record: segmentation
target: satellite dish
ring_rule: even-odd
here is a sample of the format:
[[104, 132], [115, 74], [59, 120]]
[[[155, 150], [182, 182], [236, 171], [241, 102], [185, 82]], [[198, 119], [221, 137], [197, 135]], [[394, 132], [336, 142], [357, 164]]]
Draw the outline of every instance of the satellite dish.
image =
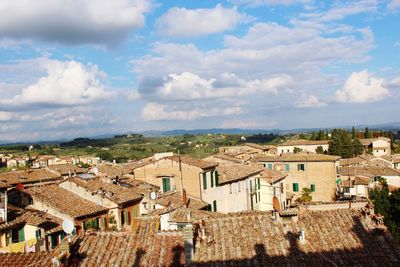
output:
[[273, 198], [273, 207], [275, 211], [279, 212], [281, 210], [281, 206], [279, 200], [275, 195]]
[[68, 234], [72, 234], [73, 230], [75, 229], [74, 224], [74, 222], [68, 219], [67, 219], [63, 221], [62, 226], [63, 231]]
[[155, 191], [152, 191], [150, 194], [150, 198], [153, 200], [155, 200], [157, 197], [157, 195]]

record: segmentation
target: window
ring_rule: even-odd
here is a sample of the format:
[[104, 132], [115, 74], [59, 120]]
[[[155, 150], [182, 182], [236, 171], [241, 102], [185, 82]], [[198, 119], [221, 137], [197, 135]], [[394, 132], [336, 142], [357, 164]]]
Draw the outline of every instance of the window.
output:
[[268, 165], [268, 169], [271, 170], [272, 170], [272, 164], [270, 162]]
[[298, 171], [304, 171], [305, 169], [305, 165], [303, 164], [298, 164]]
[[315, 184], [311, 184], [311, 192], [315, 192], [316, 190]]
[[203, 173], [202, 175], [203, 179], [202, 177], [203, 181], [203, 190], [206, 190], [207, 188], [207, 180], [206, 173]]
[[211, 188], [214, 187], [214, 171], [211, 171], [210, 180]]
[[216, 212], [217, 210], [217, 202], [215, 199], [213, 202], [213, 211]]
[[129, 211], [125, 211], [124, 213], [125, 217], [125, 223], [126, 225], [130, 225], [131, 219], [130, 212]]
[[229, 184], [230, 192], [231, 195], [232, 193], [232, 184]]
[[241, 192], [241, 181], [239, 181], [238, 184], [238, 192]]
[[163, 177], [162, 180], [162, 184], [163, 192], [167, 192], [171, 190], [170, 183], [170, 178], [168, 177]]
[[298, 183], [293, 183], [293, 190], [294, 192], [298, 192], [299, 191], [299, 187]]
[[257, 178], [258, 186], [258, 190], [260, 190], [260, 185], [261, 187], [260, 182], [260, 178]]
[[254, 191], [253, 190], [252, 185], [252, 181], [250, 180], [249, 182], [250, 192]]
[[207, 209], [208, 211], [212, 211], [212, 205], [210, 204], [208, 204]]
[[264, 166], [266, 169], [267, 165], [268, 164], [263, 164], [263, 168]]
[[284, 192], [284, 187], [283, 183], [280, 183], [281, 193], [282, 195]]
[[215, 186], [219, 186], [219, 176], [218, 171], [214, 171], [215, 179]]
[[58, 236], [56, 235], [51, 235], [50, 238], [51, 248], [55, 248], [58, 244]]
[[40, 240], [41, 238], [41, 229], [39, 229], [35, 231], [35, 236], [37, 240]]
[[288, 172], [290, 171], [290, 164], [285, 164], [285, 171]]
[[261, 201], [260, 196], [260, 192], [258, 192], [258, 201], [260, 202]]

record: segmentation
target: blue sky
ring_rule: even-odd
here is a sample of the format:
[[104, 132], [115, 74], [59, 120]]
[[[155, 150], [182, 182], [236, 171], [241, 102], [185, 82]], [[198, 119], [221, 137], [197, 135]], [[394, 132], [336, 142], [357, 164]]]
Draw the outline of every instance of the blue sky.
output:
[[399, 121], [400, 49], [400, 0], [377, 1], [371, 0], [349, 1], [277, 0], [177, 1], [123, 0], [104, 1], [94, 0], [64, 1], [56, 0], [16, 0], [0, 2], [0, 141], [60, 139], [131, 131], [206, 128], [255, 128], [259, 129], [311, 127], [330, 127], [340, 125], [372, 124]]

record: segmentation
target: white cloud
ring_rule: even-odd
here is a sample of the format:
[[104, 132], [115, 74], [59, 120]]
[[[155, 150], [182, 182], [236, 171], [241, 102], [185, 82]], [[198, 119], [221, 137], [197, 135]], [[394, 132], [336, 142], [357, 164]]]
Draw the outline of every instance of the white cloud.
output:
[[336, 6], [330, 9], [326, 12], [316, 16], [315, 19], [316, 18], [321, 21], [332, 21], [341, 20], [348, 16], [355, 15], [363, 13], [374, 12], [377, 10], [378, 4], [377, 0], [360, 0], [362, 1], [357, 1], [350, 3], [345, 3], [339, 6]]
[[205, 117], [221, 116], [225, 116], [238, 114], [242, 113], [242, 109], [238, 106], [223, 108], [212, 108], [208, 107], [198, 108], [194, 108], [183, 110], [179, 106], [175, 106], [169, 107], [166, 105], [158, 103], [150, 102], [144, 108], [141, 115], [143, 119], [148, 121], [155, 120], [193, 120]]
[[388, 7], [390, 10], [394, 10], [400, 8], [400, 0], [392, 0], [388, 3]]
[[263, 6], [263, 5], [272, 6], [285, 5], [283, 6], [295, 5], [312, 3], [314, 1], [312, 0], [231, 0], [232, 3], [239, 5], [247, 5], [252, 7]]
[[179, 37], [191, 37], [222, 32], [234, 29], [237, 24], [251, 20], [248, 16], [240, 13], [234, 8], [225, 8], [219, 4], [213, 8], [209, 9], [190, 9], [174, 7], [170, 9], [161, 17], [160, 17], [156, 23], [156, 27], [159, 33], [163, 35]]
[[108, 1], [86, 0], [74, 1], [52, 0], [38, 0], [34, 1], [26, 0], [0, 1], [0, 36], [18, 39], [23, 39], [28, 38], [72, 44], [104, 44], [108, 46], [112, 46], [120, 42], [131, 31], [143, 26], [145, 20], [144, 13], [150, 9], [150, 0], [118, 0]]
[[0, 122], [10, 121], [13, 117], [13, 113], [4, 111], [0, 111]]
[[374, 77], [366, 70], [359, 72], [354, 72], [349, 76], [344, 85], [342, 89], [336, 92], [336, 99], [340, 102], [346, 102], [361, 103], [379, 101], [391, 95], [388, 89], [384, 87], [384, 81], [382, 78]]
[[299, 101], [296, 102], [296, 106], [299, 107], [303, 108], [320, 107], [326, 106], [326, 103], [320, 101], [316, 96], [312, 95], [307, 95], [309, 96], [304, 95], [300, 97]]
[[40, 78], [37, 82], [22, 89], [20, 93], [12, 98], [0, 100], [0, 104], [8, 106], [35, 105], [62, 106], [67, 105], [72, 106], [88, 104], [113, 97], [113, 93], [106, 90], [101, 82], [105, 74], [101, 72], [96, 65], [90, 65], [86, 66], [76, 61], [69, 61], [65, 62], [56, 60], [43, 60], [37, 68], [42, 68], [46, 70], [47, 75]]
[[[190, 72], [184, 72], [180, 74], [171, 74], [163, 78], [162, 82], [155, 86], [154, 83], [150, 83], [146, 88], [142, 86], [141, 91], [143, 97], [146, 97], [148, 91], [151, 92], [150, 98], [155, 98], [160, 99], [163, 101], [183, 101], [232, 97], [236, 98], [257, 93], [270, 93], [277, 94], [280, 89], [289, 88], [292, 84], [292, 80], [290, 76], [286, 75], [276, 75], [276, 76], [263, 79], [248, 80], [242, 79], [236, 75], [231, 73], [222, 73], [219, 77], [211, 79], [204, 79], [197, 75]], [[140, 92], [134, 91], [131, 94], [131, 99], [137, 99]], [[153, 86], [152, 89], [148, 86]]]

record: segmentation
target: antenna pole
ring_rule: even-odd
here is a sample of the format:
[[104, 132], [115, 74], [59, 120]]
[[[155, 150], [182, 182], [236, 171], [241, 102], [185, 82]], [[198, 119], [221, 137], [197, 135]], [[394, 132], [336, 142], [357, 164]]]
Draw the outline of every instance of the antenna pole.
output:
[[182, 170], [181, 161], [180, 152], [178, 149], [178, 157], [179, 165], [180, 177], [181, 191], [180, 189], [181, 193], [182, 198], [183, 196], [183, 177]]

